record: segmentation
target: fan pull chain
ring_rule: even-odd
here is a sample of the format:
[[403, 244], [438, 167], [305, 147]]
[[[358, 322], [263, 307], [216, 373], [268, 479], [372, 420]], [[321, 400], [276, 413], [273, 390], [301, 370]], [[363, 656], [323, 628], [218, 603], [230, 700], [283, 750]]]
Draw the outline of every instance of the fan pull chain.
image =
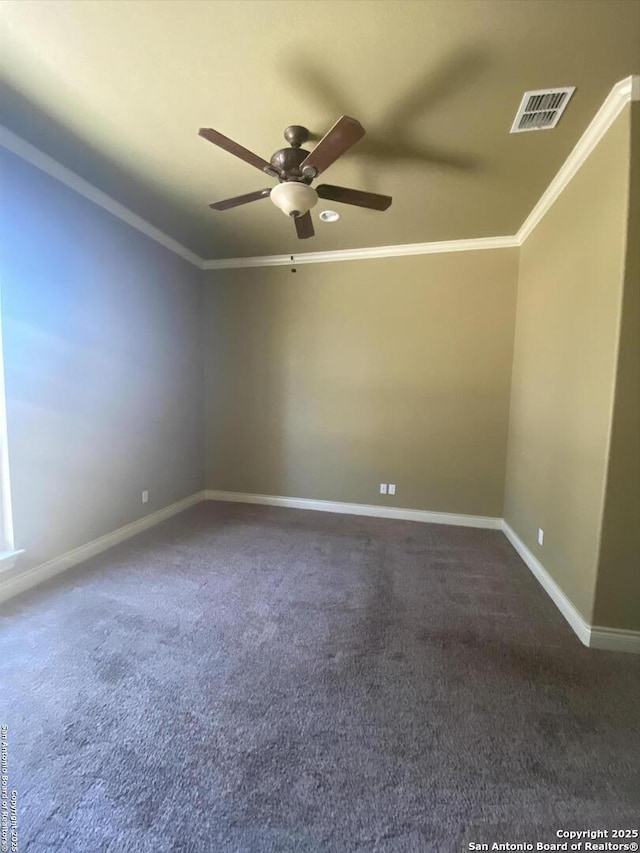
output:
[[292, 273], [296, 273], [297, 271], [296, 267], [294, 265], [294, 256], [292, 255], [290, 256], [292, 265], [291, 270]]

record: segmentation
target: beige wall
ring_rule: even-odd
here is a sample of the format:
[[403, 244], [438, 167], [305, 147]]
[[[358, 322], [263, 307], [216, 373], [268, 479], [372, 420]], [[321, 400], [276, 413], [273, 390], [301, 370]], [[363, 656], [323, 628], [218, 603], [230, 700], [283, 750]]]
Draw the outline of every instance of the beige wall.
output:
[[[505, 519], [550, 573], [588, 622], [592, 621], [607, 468], [626, 242], [629, 163], [630, 109], [626, 108], [523, 246], [520, 261], [505, 508]], [[544, 547], [537, 545], [537, 528], [545, 529]]]
[[[516, 249], [298, 266], [296, 275], [285, 267], [209, 272], [205, 290], [207, 488], [407, 507], [446, 512], [502, 516], [517, 263]], [[379, 496], [379, 482], [397, 483], [396, 498]]]
[[632, 110], [632, 145], [630, 193], [626, 264], [610, 454], [594, 612], [594, 624], [636, 630], [640, 630], [640, 332], [640, 104], [634, 103]]
[[[76, 193], [7, 152], [2, 152], [2, 300], [9, 448], [16, 547], [27, 550], [16, 570], [40, 563], [94, 539], [203, 488], [201, 292], [198, 270]], [[141, 505], [141, 489], [149, 489], [149, 504]]]

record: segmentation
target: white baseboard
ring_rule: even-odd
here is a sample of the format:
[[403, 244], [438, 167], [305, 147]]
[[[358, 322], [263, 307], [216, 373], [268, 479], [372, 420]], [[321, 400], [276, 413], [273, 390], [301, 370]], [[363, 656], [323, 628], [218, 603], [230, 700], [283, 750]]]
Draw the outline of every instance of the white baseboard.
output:
[[586, 621], [563, 591], [536, 557], [517, 535], [505, 520], [502, 525], [504, 533], [520, 556], [553, 601], [583, 644], [588, 647], [604, 650], [640, 653], [640, 632], [590, 625]]
[[5, 579], [0, 576], [0, 602], [8, 599], [39, 584], [60, 573], [148, 529], [204, 500], [204, 492], [201, 491], [146, 516], [62, 555], [21, 573], [19, 572]]
[[561, 612], [578, 637], [585, 646], [590, 646], [591, 627], [585, 620], [567, 596], [535, 556], [516, 534], [506, 521], [503, 524], [504, 533], [520, 556]]
[[206, 490], [204, 499], [227, 502], [235, 502], [294, 508], [342, 514], [366, 516], [477, 528], [502, 529], [502, 519], [497, 517], [476, 516], [461, 514], [443, 513], [412, 509], [311, 499], [210, 490]]
[[596, 626], [591, 627], [590, 647], [602, 650], [625, 652], [640, 654], [640, 631], [635, 631]]

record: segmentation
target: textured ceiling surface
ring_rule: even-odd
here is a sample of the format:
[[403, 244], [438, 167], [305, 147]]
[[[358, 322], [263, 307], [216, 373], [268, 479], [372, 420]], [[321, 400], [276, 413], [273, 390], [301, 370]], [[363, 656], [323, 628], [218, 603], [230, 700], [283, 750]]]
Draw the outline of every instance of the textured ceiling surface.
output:
[[[640, 2], [632, 0], [271, 0], [4, 0], [0, 4], [0, 43], [2, 123], [205, 258], [288, 253], [515, 234], [616, 81], [640, 71]], [[331, 206], [342, 214], [338, 224], [316, 223], [316, 237], [298, 242], [291, 222], [267, 199], [224, 212], [210, 211], [208, 203], [269, 186], [276, 182], [197, 136], [199, 126], [214, 127], [267, 159], [285, 144], [281, 134], [288, 124], [305, 124], [319, 139], [342, 113], [356, 117], [365, 127], [368, 136], [321, 176], [323, 182], [393, 195], [393, 205], [385, 214], [321, 201], [314, 213]], [[524, 90], [570, 85], [578, 88], [557, 129], [544, 133], [508, 134]]]

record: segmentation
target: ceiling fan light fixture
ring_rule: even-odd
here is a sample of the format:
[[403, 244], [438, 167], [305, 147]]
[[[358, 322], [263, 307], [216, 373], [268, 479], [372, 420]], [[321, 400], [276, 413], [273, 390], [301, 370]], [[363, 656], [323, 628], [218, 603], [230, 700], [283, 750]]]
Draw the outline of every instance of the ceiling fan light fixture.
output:
[[271, 190], [270, 197], [274, 204], [287, 216], [301, 216], [305, 214], [313, 207], [317, 204], [318, 196], [315, 190], [306, 184], [298, 181], [287, 181], [277, 185]]
[[[310, 153], [301, 147], [310, 137], [309, 131], [302, 126], [292, 125], [285, 129], [284, 137], [291, 147], [277, 150], [268, 162], [212, 128], [200, 128], [199, 135], [218, 147], [267, 174], [278, 178], [280, 182], [276, 187], [257, 190], [210, 204], [212, 210], [223, 211], [263, 199], [269, 196], [275, 205], [287, 216], [293, 218], [298, 239], [307, 239], [315, 236], [313, 220], [310, 212], [320, 199], [338, 202], [372, 210], [385, 211], [392, 203], [392, 197], [323, 183], [314, 189], [309, 185], [314, 178], [328, 168], [365, 135], [364, 127], [355, 119], [342, 115]], [[334, 211], [328, 210], [319, 214], [324, 222], [335, 222], [341, 217]]]

